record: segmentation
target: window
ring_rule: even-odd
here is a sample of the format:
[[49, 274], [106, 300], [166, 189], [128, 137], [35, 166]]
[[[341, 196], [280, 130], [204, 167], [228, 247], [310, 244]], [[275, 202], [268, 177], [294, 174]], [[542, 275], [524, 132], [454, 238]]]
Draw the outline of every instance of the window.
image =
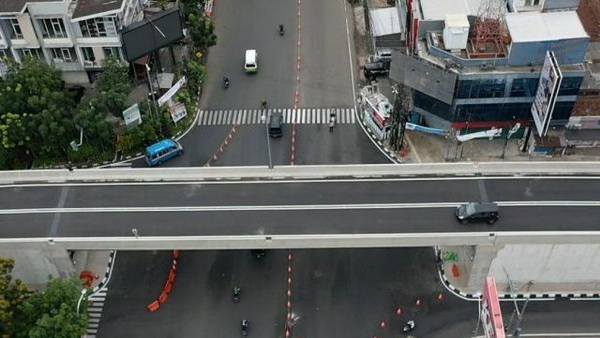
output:
[[75, 52], [74, 48], [52, 48], [51, 51], [54, 62], [65, 62], [70, 63], [77, 62], [77, 56]]
[[111, 17], [104, 17], [102, 18], [96, 18], [83, 21], [79, 23], [83, 38], [84, 37], [110, 37], [117, 36], [115, 21], [115, 19]]
[[120, 51], [118, 47], [105, 47], [103, 48], [104, 56], [107, 57], [113, 56], [116, 57], [117, 59], [121, 59], [120, 55]]
[[19, 56], [20, 59], [22, 60], [28, 57], [34, 58], [43, 59], [43, 54], [40, 48], [36, 49], [17, 49], [16, 51]]
[[95, 61], [95, 57], [93, 51], [94, 50], [90, 47], [82, 47], [81, 50], [83, 57], [84, 60], [87, 61], [93, 62]]
[[10, 24], [12, 29], [11, 32], [11, 36], [10, 34], [11, 39], [22, 39], [24, 38], [18, 21], [17, 19], [10, 19]]
[[47, 19], [42, 19], [38, 20], [44, 38], [66, 38], [67, 36], [66, 30], [62, 18], [49, 18]]

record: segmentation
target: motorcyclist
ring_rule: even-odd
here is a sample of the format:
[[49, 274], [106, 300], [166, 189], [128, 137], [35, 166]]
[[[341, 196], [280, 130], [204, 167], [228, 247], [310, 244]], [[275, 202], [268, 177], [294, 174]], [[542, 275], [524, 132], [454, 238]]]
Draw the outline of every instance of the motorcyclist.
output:
[[248, 320], [244, 319], [241, 322], [241, 327], [242, 333], [245, 337], [247, 335], [247, 331], [249, 327], [249, 323]]
[[229, 79], [227, 76], [224, 76], [223, 79], [223, 83], [225, 86], [229, 85], [230, 80]]
[[279, 28], [280, 35], [283, 35], [284, 33], [284, 27], [282, 23], [281, 25], [280, 23]]
[[233, 301], [237, 303], [238, 301], [239, 303], [241, 292], [241, 288], [240, 288], [236, 286], [236, 287], [233, 288]]

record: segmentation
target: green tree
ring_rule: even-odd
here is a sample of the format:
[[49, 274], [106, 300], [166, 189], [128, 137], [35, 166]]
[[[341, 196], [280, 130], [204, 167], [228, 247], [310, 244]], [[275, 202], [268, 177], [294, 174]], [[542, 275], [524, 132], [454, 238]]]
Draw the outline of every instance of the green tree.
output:
[[111, 57], [105, 58], [102, 63], [103, 71], [100, 75], [95, 83], [95, 87], [97, 90], [97, 101], [95, 107], [96, 109], [100, 110], [104, 107], [115, 116], [119, 116], [126, 107], [127, 97], [131, 90], [129, 83], [127, 68], [122, 62], [112, 55]]
[[18, 306], [15, 324], [15, 333], [14, 337], [43, 338], [60, 338], [79, 337], [84, 334], [87, 326], [87, 320], [86, 303], [85, 296], [79, 307], [80, 314], [77, 313], [77, 305], [79, 301], [84, 283], [75, 276], [69, 279], [50, 279], [46, 291], [35, 293], [24, 301]]
[[114, 127], [107, 121], [107, 114], [99, 111], [94, 106], [92, 98], [84, 98], [81, 103], [74, 119], [78, 127], [83, 128], [84, 134], [85, 142], [104, 152], [112, 149], [115, 143]]
[[[73, 102], [69, 94], [63, 90], [59, 71], [41, 60], [30, 58], [26, 58], [21, 65], [10, 61], [4, 81], [0, 82], [0, 114], [3, 118], [1, 124], [21, 123], [18, 132], [3, 136], [3, 147], [14, 145], [13, 149], [18, 150], [9, 152], [14, 156], [23, 156], [17, 160], [24, 162], [36, 157], [61, 157], [65, 155], [65, 147], [76, 133], [72, 119], [72, 110]], [[17, 147], [26, 148], [20, 153]], [[14, 115], [20, 116], [20, 121]], [[9, 113], [13, 115], [5, 116]]]
[[217, 37], [214, 32], [215, 28], [213, 22], [200, 13], [191, 13], [188, 18], [189, 26], [189, 33], [193, 43], [194, 49], [203, 53], [210, 47], [215, 45], [217, 41]]
[[28, 288], [22, 281], [18, 279], [13, 281], [11, 273], [14, 266], [14, 260], [0, 257], [0, 332], [0, 337], [11, 337], [14, 333], [14, 322], [15, 312], [20, 304], [33, 294], [33, 291]]

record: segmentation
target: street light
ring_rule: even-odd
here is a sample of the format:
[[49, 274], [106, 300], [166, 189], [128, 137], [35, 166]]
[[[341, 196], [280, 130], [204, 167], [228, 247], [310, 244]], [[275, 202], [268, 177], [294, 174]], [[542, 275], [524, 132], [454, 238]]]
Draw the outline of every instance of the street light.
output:
[[265, 128], [267, 141], [268, 157], [269, 166], [268, 167], [269, 169], [273, 169], [272, 159], [270, 141], [268, 125], [268, 114], [266, 110], [267, 109], [263, 109], [263, 115], [261, 115], [261, 121], [262, 119], [265, 123]]
[[80, 311], [80, 306], [83, 299], [86, 295], [88, 290], [84, 288], [84, 289], [81, 290], [81, 295], [78, 301], [76, 311], [78, 317], [79, 317]]

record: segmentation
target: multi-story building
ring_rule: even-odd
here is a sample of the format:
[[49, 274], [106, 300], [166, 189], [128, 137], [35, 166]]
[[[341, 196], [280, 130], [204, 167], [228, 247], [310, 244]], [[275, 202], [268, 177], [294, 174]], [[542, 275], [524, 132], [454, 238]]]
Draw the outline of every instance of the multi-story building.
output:
[[67, 83], [89, 83], [94, 81], [102, 66], [102, 60], [106, 57], [112, 55], [123, 58], [121, 41], [118, 32], [121, 28], [143, 19], [143, 0], [0, 0], [0, 58], [10, 58], [20, 63], [27, 56], [40, 58], [62, 70], [62, 78]]
[[532, 110], [548, 52], [552, 52], [563, 76], [557, 90], [557, 94], [550, 107], [544, 106], [552, 117], [548, 125], [565, 125], [569, 119], [582, 81], [585, 74], [584, 57], [590, 40], [575, 11], [579, 0], [560, 1], [552, 0], [407, 0], [407, 54], [398, 53], [397, 58], [392, 64], [390, 78], [413, 89], [414, 112], [420, 115], [428, 125], [449, 130], [454, 129], [463, 132], [481, 129], [512, 127], [518, 123], [522, 126], [533, 125]]

